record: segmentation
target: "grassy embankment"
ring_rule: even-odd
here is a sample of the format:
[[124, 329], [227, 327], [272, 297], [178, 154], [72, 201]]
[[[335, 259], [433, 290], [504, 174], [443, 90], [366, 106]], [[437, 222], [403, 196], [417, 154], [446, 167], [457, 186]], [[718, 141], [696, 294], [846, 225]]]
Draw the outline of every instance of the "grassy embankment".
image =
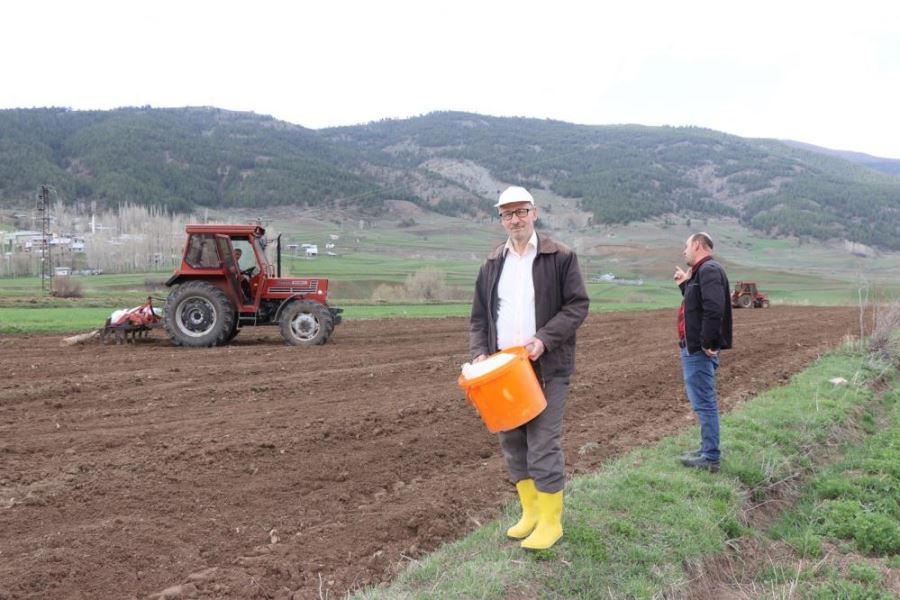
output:
[[[756, 596], [832, 598], [894, 598], [900, 590], [900, 511], [897, 498], [900, 487], [900, 392], [895, 365], [850, 347], [818, 360], [786, 386], [767, 391], [723, 418], [723, 468], [719, 475], [690, 471], [680, 466], [678, 456], [696, 445], [696, 429], [611, 461], [595, 474], [576, 478], [567, 486], [564, 539], [549, 551], [527, 555], [504, 537], [505, 527], [515, 520], [515, 508], [508, 508], [504, 520], [488, 524], [464, 538], [410, 564], [390, 587], [358, 591], [354, 598], [373, 600], [380, 598], [650, 598], [665, 595], [695, 597], [702, 588]], [[754, 515], [773, 499], [800, 494], [798, 506], [774, 526]], [[721, 572], [722, 564], [743, 564], [742, 580]], [[776, 544], [783, 549], [777, 562], [768, 557]], [[835, 376], [848, 379], [846, 386], [829, 383]], [[874, 381], [885, 382], [880, 393], [873, 392]], [[844, 458], [834, 451], [843, 446]]]

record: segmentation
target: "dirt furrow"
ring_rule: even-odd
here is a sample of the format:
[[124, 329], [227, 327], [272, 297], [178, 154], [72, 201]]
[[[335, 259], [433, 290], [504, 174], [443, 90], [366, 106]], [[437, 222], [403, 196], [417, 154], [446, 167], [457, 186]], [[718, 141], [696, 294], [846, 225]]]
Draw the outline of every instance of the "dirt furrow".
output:
[[[486, 431], [455, 385], [460, 364], [467, 358], [467, 319], [345, 321], [327, 346], [308, 350], [283, 346], [275, 329], [242, 332], [231, 346], [209, 349], [172, 348], [161, 336], [136, 345], [60, 348], [58, 336], [7, 337], [0, 341], [0, 360], [7, 375], [0, 386], [0, 598], [72, 597], [142, 597], [179, 583], [197, 597], [265, 598], [299, 590], [299, 597], [317, 598], [320, 584], [333, 595], [390, 577], [402, 563], [461, 535], [494, 516], [514, 492], [506, 480], [495, 437]], [[693, 422], [681, 384], [672, 310], [635, 313], [593, 313], [579, 332], [578, 365], [567, 408], [567, 467], [571, 473], [595, 469], [607, 458], [679, 430]], [[858, 314], [851, 308], [779, 308], [735, 312], [735, 349], [725, 354], [718, 385], [725, 409], [762, 390], [780, 383], [858, 328]]]

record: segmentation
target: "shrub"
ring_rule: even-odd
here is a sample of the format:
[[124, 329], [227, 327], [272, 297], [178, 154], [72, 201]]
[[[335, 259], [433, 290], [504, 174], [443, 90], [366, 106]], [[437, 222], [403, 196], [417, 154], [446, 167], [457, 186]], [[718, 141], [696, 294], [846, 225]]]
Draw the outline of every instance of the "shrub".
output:
[[900, 364], [900, 342], [895, 333], [900, 327], [900, 303], [895, 302], [877, 311], [875, 322], [869, 341], [869, 347], [871, 351], [896, 364]]
[[854, 524], [858, 516], [862, 514], [863, 509], [859, 502], [855, 500], [837, 500], [828, 503], [825, 515], [824, 530], [826, 534], [842, 539], [852, 539], [854, 531]]
[[823, 556], [822, 541], [820, 537], [809, 531], [804, 531], [801, 535], [787, 539], [787, 541], [796, 551], [800, 556], [808, 558], [815, 558]]
[[52, 294], [54, 297], [65, 298], [79, 298], [83, 297], [83, 293], [81, 285], [79, 282], [73, 281], [67, 276], [61, 276], [53, 278], [53, 289]]
[[876, 584], [880, 583], [882, 577], [880, 572], [874, 567], [866, 563], [861, 562], [857, 563], [851, 563], [848, 568], [848, 576], [850, 580], [868, 584]]
[[441, 301], [446, 299], [448, 291], [443, 272], [433, 267], [425, 267], [408, 276], [404, 285], [406, 298], [410, 300], [433, 301]]
[[888, 593], [869, 589], [863, 585], [846, 580], [840, 579], [835, 579], [813, 589], [806, 596], [815, 600], [833, 600], [839, 598], [843, 600], [890, 600], [893, 598]]
[[889, 555], [900, 553], [900, 528], [894, 520], [884, 515], [877, 513], [865, 513], [858, 516], [854, 524], [854, 538], [859, 549], [866, 554], [875, 555]]
[[384, 284], [379, 284], [372, 293], [372, 299], [374, 302], [381, 303], [395, 302], [403, 299], [404, 293], [401, 287]]

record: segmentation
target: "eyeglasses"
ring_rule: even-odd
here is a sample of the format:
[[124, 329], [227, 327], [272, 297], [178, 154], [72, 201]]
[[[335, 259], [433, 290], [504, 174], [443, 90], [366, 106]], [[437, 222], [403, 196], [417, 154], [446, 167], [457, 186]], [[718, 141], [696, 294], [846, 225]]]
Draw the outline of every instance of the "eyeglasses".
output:
[[501, 212], [500, 216], [503, 221], [511, 221], [514, 215], [520, 219], [524, 219], [533, 208], [519, 208], [506, 212]]

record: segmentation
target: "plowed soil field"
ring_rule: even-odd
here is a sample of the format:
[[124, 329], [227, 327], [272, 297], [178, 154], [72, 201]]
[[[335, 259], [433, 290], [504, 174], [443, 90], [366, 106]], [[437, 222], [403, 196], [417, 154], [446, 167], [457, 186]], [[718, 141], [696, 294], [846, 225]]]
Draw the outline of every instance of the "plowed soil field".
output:
[[[284, 346], [275, 328], [242, 331], [231, 346], [209, 349], [173, 348], [160, 332], [134, 345], [60, 346], [61, 336], [11, 336], [0, 340], [0, 598], [336, 598], [351, 589], [388, 580], [403, 564], [499, 515], [502, 505], [514, 497], [514, 488], [507, 480], [495, 435], [489, 434], [455, 385], [460, 365], [468, 358], [466, 319], [345, 321], [327, 346], [311, 349]], [[568, 403], [564, 445], [570, 474], [593, 470], [609, 457], [680, 430], [694, 422], [681, 382], [673, 310], [635, 313], [592, 313], [579, 332], [577, 366]], [[718, 390], [725, 411], [754, 393], [781, 383], [857, 329], [858, 313], [850, 308], [780, 308], [735, 311], [735, 349], [724, 354]]]

